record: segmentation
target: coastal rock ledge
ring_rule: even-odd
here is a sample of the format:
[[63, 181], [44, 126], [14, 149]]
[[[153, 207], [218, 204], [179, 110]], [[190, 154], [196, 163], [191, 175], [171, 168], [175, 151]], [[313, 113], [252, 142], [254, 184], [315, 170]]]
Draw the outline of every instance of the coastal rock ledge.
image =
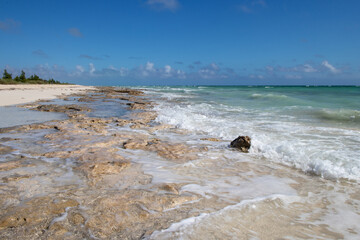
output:
[[239, 136], [230, 143], [230, 147], [239, 149], [240, 150], [243, 152], [247, 153], [251, 145], [251, 138], [248, 136]]

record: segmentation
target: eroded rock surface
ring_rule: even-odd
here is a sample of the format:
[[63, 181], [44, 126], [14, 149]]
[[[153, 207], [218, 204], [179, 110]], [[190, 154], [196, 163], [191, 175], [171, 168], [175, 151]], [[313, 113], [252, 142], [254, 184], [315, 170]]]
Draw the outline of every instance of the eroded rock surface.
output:
[[[30, 109], [38, 111], [61, 112], [68, 115], [69, 119], [2, 129], [0, 133], [17, 136], [15, 137], [1, 137], [0, 156], [8, 156], [0, 164], [0, 191], [2, 195], [0, 202], [0, 238], [16, 239], [87, 239], [91, 238], [110, 239], [140, 239], [146, 236], [150, 236], [153, 231], [169, 227], [170, 222], [179, 221], [184, 218], [194, 216], [198, 213], [190, 211], [195, 204], [203, 204], [203, 197], [181, 190], [181, 184], [169, 182], [153, 183], [153, 176], [143, 172], [142, 164], [132, 161], [128, 156], [136, 156], [137, 151], [155, 155], [161, 160], [176, 163], [183, 163], [196, 159], [199, 153], [206, 151], [206, 147], [193, 146], [185, 143], [154, 137], [154, 133], [158, 131], [179, 131], [170, 125], [160, 125], [153, 122], [158, 115], [150, 109], [156, 104], [146, 99], [143, 92], [138, 90], [102, 87], [87, 94], [76, 94], [66, 97], [64, 101], [78, 101], [78, 104], [59, 105], [39, 102], [26, 105]], [[95, 110], [90, 105], [95, 102], [112, 102], [134, 111], [125, 118], [111, 117], [105, 118], [89, 117], [88, 113]]]

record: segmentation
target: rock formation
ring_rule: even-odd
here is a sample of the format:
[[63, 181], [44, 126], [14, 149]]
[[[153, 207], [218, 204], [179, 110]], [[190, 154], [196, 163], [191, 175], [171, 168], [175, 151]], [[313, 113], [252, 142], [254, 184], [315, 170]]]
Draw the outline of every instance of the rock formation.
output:
[[239, 149], [240, 150], [247, 153], [251, 145], [251, 138], [248, 136], [239, 136], [230, 143], [230, 147]]

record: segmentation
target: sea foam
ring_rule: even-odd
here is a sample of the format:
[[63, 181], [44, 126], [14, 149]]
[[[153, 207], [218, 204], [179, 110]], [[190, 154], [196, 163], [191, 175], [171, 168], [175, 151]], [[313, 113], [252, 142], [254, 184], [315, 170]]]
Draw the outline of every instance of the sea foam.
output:
[[[188, 93], [184, 92], [180, 94], [181, 98], [173, 98], [172, 93], [160, 93], [162, 97], [177, 101], [159, 101], [155, 109], [159, 114], [156, 120], [161, 123], [171, 124], [191, 131], [195, 134], [211, 136], [230, 141], [240, 135], [249, 135], [252, 139], [252, 147], [249, 153], [256, 157], [298, 168], [305, 172], [318, 175], [325, 178], [334, 179], [345, 178], [360, 181], [360, 132], [357, 128], [341, 127], [337, 125], [326, 125], [313, 119], [310, 121], [297, 116], [304, 108], [299, 109], [292, 107], [292, 111], [284, 112], [280, 108], [260, 109], [243, 106], [240, 97], [238, 106], [227, 105], [215, 98], [210, 101], [205, 98], [202, 102], [200, 97], [191, 92], [193, 98], [186, 98]], [[331, 116], [339, 114], [349, 119], [353, 114], [357, 115], [359, 111], [342, 111], [328, 110]], [[168, 94], [172, 97], [167, 98]], [[330, 115], [326, 112], [326, 116]]]

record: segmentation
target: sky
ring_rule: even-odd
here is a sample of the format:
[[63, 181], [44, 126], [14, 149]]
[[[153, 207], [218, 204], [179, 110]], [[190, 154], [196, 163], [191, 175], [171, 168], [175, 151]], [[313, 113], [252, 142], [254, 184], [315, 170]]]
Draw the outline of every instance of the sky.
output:
[[26, 0], [0, 0], [0, 71], [6, 69], [15, 76], [23, 69], [27, 75], [36, 74], [45, 79], [51, 78], [62, 81], [87, 85], [360, 85], [360, 1], [354, 0], [214, 0], [133, 0], [110, 1], [90, 0], [86, 1], [74, 0], [70, 1]]

